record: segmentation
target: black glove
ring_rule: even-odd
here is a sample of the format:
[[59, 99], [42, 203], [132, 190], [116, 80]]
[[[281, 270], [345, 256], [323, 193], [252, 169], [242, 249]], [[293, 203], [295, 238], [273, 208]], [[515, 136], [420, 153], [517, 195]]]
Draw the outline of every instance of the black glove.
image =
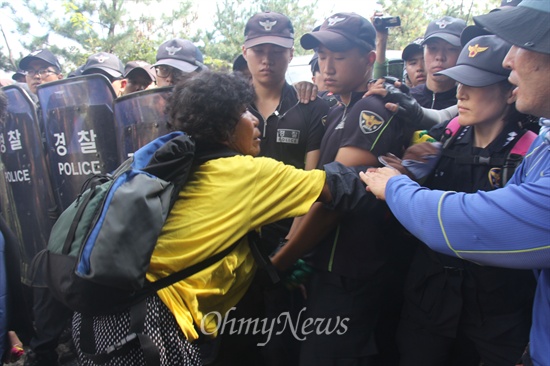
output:
[[[418, 102], [411, 96], [407, 92], [403, 92], [403, 90], [394, 86], [394, 85], [388, 83], [384, 83], [384, 86], [387, 92], [386, 96], [383, 98], [384, 102], [398, 104], [397, 117], [406, 123], [411, 125], [415, 128], [421, 129], [420, 123], [422, 120], [424, 114], [422, 108]], [[408, 87], [403, 84], [401, 88], [405, 87], [408, 91]]]

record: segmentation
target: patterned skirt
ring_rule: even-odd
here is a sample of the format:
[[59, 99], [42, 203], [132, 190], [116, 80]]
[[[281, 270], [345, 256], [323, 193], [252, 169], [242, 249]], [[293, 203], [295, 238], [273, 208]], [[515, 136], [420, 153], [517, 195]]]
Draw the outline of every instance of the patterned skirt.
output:
[[[159, 350], [162, 366], [174, 365], [189, 366], [198, 366], [202, 364], [199, 350], [197, 346], [187, 341], [173, 315], [157, 295], [147, 297], [147, 311], [143, 333], [148, 335]], [[127, 335], [130, 325], [130, 312], [122, 312], [113, 315], [99, 316], [93, 317], [93, 337], [97, 351], [100, 352], [117, 343]], [[137, 341], [127, 354], [115, 357], [103, 365], [114, 366], [145, 365], [143, 353]], [[97, 364], [84, 355], [81, 348], [80, 332], [81, 326], [81, 313], [75, 313], [73, 317], [73, 338], [81, 366], [92, 366]]]

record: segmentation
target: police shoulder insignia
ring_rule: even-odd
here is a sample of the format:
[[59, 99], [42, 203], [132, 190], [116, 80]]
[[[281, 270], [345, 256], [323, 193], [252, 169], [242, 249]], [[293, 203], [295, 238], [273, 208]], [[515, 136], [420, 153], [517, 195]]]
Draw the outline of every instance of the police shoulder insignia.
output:
[[385, 121], [382, 117], [375, 113], [367, 110], [363, 110], [360, 114], [359, 119], [359, 125], [361, 130], [364, 134], [368, 134], [373, 133], [381, 129]]
[[489, 181], [492, 188], [497, 189], [502, 187], [501, 182], [501, 168], [496, 167], [498, 168], [493, 168], [489, 171], [488, 176]]

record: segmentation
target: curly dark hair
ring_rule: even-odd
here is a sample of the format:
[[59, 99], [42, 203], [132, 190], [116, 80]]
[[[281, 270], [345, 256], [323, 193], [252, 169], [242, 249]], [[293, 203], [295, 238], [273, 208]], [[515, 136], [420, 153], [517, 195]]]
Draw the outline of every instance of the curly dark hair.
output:
[[225, 73], [205, 71], [194, 75], [189, 75], [174, 86], [169, 105], [169, 124], [172, 129], [187, 132], [196, 142], [219, 143], [229, 140], [242, 114], [253, 100], [253, 89], [246, 80], [237, 76]]

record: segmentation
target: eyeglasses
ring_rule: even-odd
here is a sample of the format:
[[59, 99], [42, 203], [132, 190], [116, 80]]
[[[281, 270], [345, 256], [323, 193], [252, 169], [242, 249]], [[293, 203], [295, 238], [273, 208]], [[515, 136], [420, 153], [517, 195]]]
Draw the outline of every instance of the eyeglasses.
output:
[[32, 77], [34, 77], [37, 75], [40, 77], [44, 77], [48, 76], [52, 74], [57, 74], [57, 71], [46, 68], [45, 69], [31, 70], [26, 70], [26, 75], [28, 75]]
[[183, 72], [180, 70], [170, 66], [165, 66], [161, 65], [155, 67], [155, 71], [157, 76], [163, 78], [167, 78], [170, 76], [174, 77], [172, 78], [177, 78], [183, 75]]

